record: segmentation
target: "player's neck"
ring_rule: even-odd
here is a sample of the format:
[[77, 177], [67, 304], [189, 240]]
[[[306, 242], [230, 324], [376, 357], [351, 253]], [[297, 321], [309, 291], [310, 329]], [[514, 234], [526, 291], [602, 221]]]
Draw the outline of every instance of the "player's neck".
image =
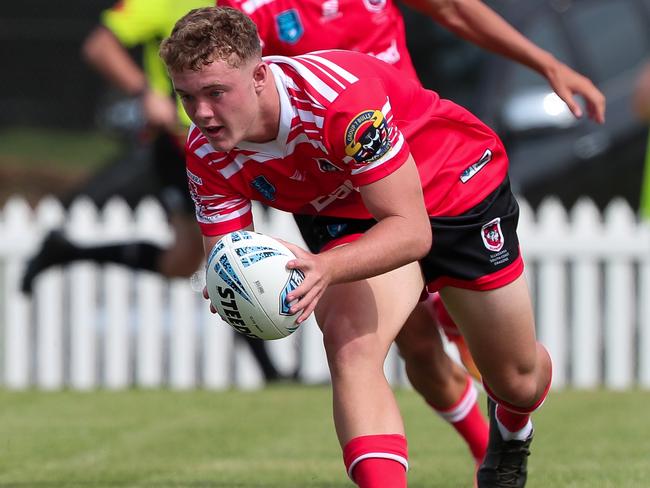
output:
[[275, 140], [278, 136], [280, 125], [280, 116], [281, 112], [280, 105], [280, 99], [274, 77], [271, 74], [266, 85], [260, 94], [260, 109], [257, 124], [258, 129], [252, 137], [248, 138], [249, 142], [262, 143], [269, 142]]

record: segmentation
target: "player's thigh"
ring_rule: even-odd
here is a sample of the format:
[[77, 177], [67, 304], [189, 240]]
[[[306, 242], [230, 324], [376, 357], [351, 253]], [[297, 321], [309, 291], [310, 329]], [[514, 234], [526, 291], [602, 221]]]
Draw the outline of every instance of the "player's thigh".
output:
[[440, 290], [440, 294], [449, 312], [465, 337], [473, 356], [483, 375], [487, 376], [520, 373], [533, 369], [536, 355], [536, 342], [533, 311], [527, 284], [524, 275], [520, 275], [516, 280], [500, 288], [487, 291], [479, 291], [450, 287], [446, 287]]
[[385, 354], [419, 299], [424, 283], [420, 268], [417, 263], [411, 263], [387, 273], [364, 280], [333, 285], [328, 288], [320, 299], [316, 312], [316, 318], [323, 332], [326, 350], [337, 350], [353, 343], [366, 342], [371, 347], [376, 347]]
[[438, 355], [445, 354], [442, 339], [440, 335], [439, 329], [432, 315], [431, 306], [428, 301], [422, 301], [417, 304], [397, 336], [395, 341], [403, 357], [407, 358], [412, 356], [416, 357], [419, 355]]

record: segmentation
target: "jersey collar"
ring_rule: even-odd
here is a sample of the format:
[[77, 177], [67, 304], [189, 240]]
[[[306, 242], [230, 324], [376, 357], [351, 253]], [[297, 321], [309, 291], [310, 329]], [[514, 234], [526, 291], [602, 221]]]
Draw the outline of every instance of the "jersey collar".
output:
[[281, 158], [285, 156], [287, 145], [287, 139], [293, 117], [293, 111], [285, 84], [283, 80], [284, 76], [281, 69], [276, 64], [268, 64], [274, 77], [276, 87], [279, 95], [280, 111], [280, 119], [278, 135], [274, 140], [263, 143], [257, 143], [245, 141], [240, 142], [237, 146], [238, 149], [267, 154], [275, 158]]

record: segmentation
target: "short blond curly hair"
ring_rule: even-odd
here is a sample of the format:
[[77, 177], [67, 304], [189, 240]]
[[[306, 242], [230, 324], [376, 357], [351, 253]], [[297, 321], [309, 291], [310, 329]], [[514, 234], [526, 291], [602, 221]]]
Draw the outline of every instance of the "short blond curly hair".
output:
[[238, 10], [228, 7], [206, 7], [192, 10], [176, 22], [170, 36], [162, 41], [159, 52], [160, 56], [170, 71], [192, 70], [197, 71], [216, 60], [224, 60], [233, 67], [238, 67], [249, 59], [261, 57], [261, 47], [257, 29], [253, 21], [247, 16]]

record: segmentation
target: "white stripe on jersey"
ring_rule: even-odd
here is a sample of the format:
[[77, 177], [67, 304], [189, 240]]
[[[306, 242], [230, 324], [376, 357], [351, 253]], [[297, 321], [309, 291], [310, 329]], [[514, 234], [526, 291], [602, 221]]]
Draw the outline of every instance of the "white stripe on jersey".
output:
[[250, 15], [256, 11], [256, 10], [265, 5], [271, 3], [276, 0], [249, 0], [244, 2], [241, 6], [242, 10], [248, 15]]
[[267, 62], [281, 64], [287, 64], [294, 68], [300, 77], [307, 83], [313, 86], [316, 91], [324, 98], [330, 102], [332, 102], [338, 97], [338, 92], [337, 92], [325, 83], [312, 71], [296, 58], [290, 58], [282, 56], [269, 56], [263, 58]]
[[302, 122], [311, 122], [319, 128], [323, 127], [324, 118], [320, 116], [317, 116], [311, 112], [299, 109], [296, 109], [297, 113], [299, 116]]
[[[224, 178], [228, 179], [242, 169], [245, 163], [250, 160], [255, 156], [259, 157], [262, 156], [258, 153], [249, 157], [242, 154], [237, 154], [233, 161], [223, 168], [218, 170]], [[271, 157], [267, 157], [265, 160], [271, 159]]]
[[205, 144], [204, 144], [194, 151], [197, 156], [201, 158], [203, 158], [214, 151], [214, 150], [210, 144], [206, 142]]
[[[242, 198], [236, 198], [217, 204], [206, 203], [206, 200], [212, 200], [221, 197], [221, 195], [213, 195], [211, 196], [202, 196], [198, 197], [200, 201], [196, 208], [196, 215], [199, 222], [207, 224], [226, 222], [245, 215], [251, 211], [251, 202]], [[231, 208], [241, 206], [241, 208], [235, 210], [231, 210]]]
[[[196, 125], [192, 123], [188, 131], [188, 145], [191, 146], [195, 144], [202, 136], [203, 135]], [[196, 130], [196, 134], [194, 138], [190, 140], [190, 138], [195, 128]]]
[[388, 123], [392, 120], [393, 116], [392, 115], [390, 102], [388, 98], [387, 98], [386, 102], [382, 108], [381, 107], [381, 112], [387, 117], [387, 121]]
[[[320, 140], [312, 139], [306, 133], [301, 133], [293, 139], [287, 143], [287, 156], [291, 155], [294, 151], [296, 146], [301, 143], [309, 143], [316, 147], [320, 150], [326, 155], [329, 153], [325, 147]], [[312, 131], [316, 136], [320, 133], [316, 131]], [[308, 130], [304, 132], [309, 132]]]
[[341, 88], [343, 89], [347, 86], [344, 84], [322, 68], [322, 67], [301, 55], [301, 61], [303, 61], [310, 69], [314, 71], [318, 70], [319, 73], [323, 73], [318, 76], [326, 77]]
[[335, 64], [329, 60], [313, 54], [308, 54], [304, 55], [301, 55], [300, 58], [304, 58], [319, 62], [327, 67], [336, 73], [350, 83], [354, 83], [358, 81], [358, 77], [354, 75], [340, 66]]

